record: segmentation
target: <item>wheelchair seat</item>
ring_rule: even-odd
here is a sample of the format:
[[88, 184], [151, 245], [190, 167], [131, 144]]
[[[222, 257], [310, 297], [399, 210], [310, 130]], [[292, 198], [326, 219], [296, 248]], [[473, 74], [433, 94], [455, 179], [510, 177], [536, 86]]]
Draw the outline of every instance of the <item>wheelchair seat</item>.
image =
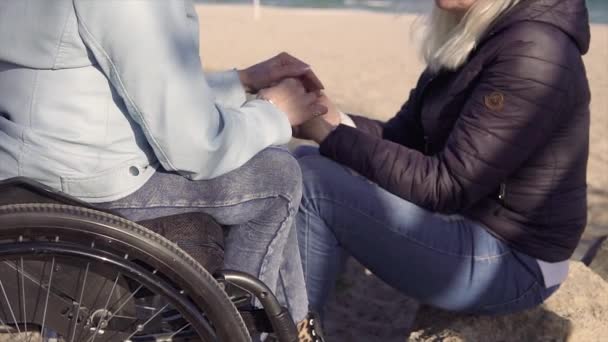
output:
[[[213, 273], [222, 268], [224, 253], [224, 239], [222, 227], [215, 222], [211, 217], [203, 213], [189, 213], [136, 222], [175, 243], [192, 257], [211, 273]], [[0, 206], [6, 205], [40, 203], [69, 205], [86, 208], [108, 213], [117, 216], [121, 216], [116, 213], [96, 207], [92, 204], [88, 203], [32, 180], [24, 177], [18, 177], [0, 181]]]
[[211, 217], [203, 213], [188, 213], [171, 216], [157, 218], [150, 220], [136, 222], [175, 243], [192, 257], [207, 270], [212, 274], [223, 268], [224, 256], [224, 237], [222, 227], [215, 222]]
[[92, 205], [32, 180], [24, 177], [17, 177], [0, 181], [0, 206], [17, 204], [38, 203], [63, 204], [95, 209]]

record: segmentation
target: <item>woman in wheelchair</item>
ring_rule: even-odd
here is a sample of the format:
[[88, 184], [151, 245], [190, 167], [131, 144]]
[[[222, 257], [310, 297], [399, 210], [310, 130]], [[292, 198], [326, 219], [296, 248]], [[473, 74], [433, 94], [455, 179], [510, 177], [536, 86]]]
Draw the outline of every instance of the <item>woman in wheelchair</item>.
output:
[[[284, 53], [245, 70], [205, 74], [200, 63], [197, 14], [191, 1], [121, 1], [87, 0], [27, 1], [13, 0], [0, 3], [0, 176], [2, 180], [21, 176], [62, 192], [58, 195], [28, 181], [7, 183], [4, 190], [9, 202], [29, 198], [0, 208], [2, 270], [15, 276], [0, 278], [2, 304], [0, 318], [12, 335], [37, 325], [46, 337], [57, 333], [68, 341], [128, 341], [156, 339], [177, 341], [187, 330], [206, 340], [242, 341], [250, 338], [234, 308], [217, 314], [219, 304], [233, 305], [225, 293], [217, 293], [218, 286], [206, 284], [205, 271], [174, 245], [133, 223], [99, 212], [106, 211], [132, 221], [149, 222], [154, 219], [192, 213], [207, 214], [225, 228], [225, 268], [250, 274], [263, 282], [256, 305], [267, 302], [274, 292], [297, 324], [302, 340], [321, 340], [308, 315], [308, 306], [294, 224], [301, 197], [301, 172], [296, 161], [285, 149], [271, 146], [288, 143], [293, 127], [328, 111], [318, 100], [321, 85], [306, 64]], [[206, 246], [194, 236], [175, 232], [197, 233], [196, 229], [172, 231], [170, 221], [165, 232], [180, 246], [193, 251]], [[242, 274], [225, 273], [223, 286], [245, 288], [253, 281]], [[293, 331], [283, 332], [273, 323], [277, 337], [297, 340]], [[247, 100], [246, 92], [259, 94], [254, 100]], [[175, 311], [180, 319], [167, 319]], [[231, 285], [229, 279], [242, 280]], [[146, 314], [144, 308], [155, 308]]]

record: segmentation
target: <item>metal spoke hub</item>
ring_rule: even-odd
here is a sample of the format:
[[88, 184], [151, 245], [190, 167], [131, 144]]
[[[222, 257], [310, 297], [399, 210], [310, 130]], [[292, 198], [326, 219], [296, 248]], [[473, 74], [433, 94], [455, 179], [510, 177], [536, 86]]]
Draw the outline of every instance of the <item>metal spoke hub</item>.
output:
[[105, 309], [98, 309], [90, 316], [85, 327], [89, 327], [89, 330], [94, 333], [96, 332], [98, 335], [102, 335], [106, 332], [104, 329], [108, 326], [109, 318], [113, 316], [112, 312]]

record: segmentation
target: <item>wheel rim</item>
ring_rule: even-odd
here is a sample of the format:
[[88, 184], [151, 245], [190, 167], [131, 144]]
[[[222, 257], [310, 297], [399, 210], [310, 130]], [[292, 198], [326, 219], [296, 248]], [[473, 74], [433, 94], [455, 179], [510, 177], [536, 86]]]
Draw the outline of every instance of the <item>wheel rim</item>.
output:
[[[0, 278], [0, 324], [14, 327], [17, 334], [38, 326], [43, 330], [60, 332], [66, 342], [83, 341], [174, 341], [193, 333], [206, 341], [216, 340], [212, 327], [198, 308], [178, 286], [158, 275], [156, 270], [149, 269], [130, 259], [128, 255], [117, 255], [101, 249], [97, 249], [93, 241], [88, 249], [70, 242], [63, 242], [58, 236], [51, 241], [25, 241], [21, 236], [17, 242], [2, 244], [0, 251], [0, 266], [3, 272]], [[62, 269], [78, 279], [72, 287], [62, 283], [59, 274]], [[168, 324], [163, 315], [167, 312], [176, 312], [178, 319]], [[57, 309], [48, 305], [64, 304], [61, 317], [49, 317], [51, 313], [58, 316]], [[127, 311], [135, 315], [122, 315]], [[104, 285], [99, 286], [99, 281], [105, 281]], [[125, 291], [125, 283], [131, 292]], [[153, 306], [149, 300], [157, 300]], [[16, 280], [9, 284], [6, 279]], [[147, 291], [147, 296], [139, 296]], [[122, 294], [118, 297], [117, 288]], [[120, 320], [121, 324], [114, 324]]]

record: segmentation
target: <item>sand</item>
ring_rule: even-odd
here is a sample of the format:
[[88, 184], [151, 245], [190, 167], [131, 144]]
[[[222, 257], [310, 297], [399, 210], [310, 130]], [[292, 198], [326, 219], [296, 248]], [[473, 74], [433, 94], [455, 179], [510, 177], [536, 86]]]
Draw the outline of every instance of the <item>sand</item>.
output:
[[[254, 20], [250, 6], [226, 5], [203, 5], [198, 7], [201, 25], [201, 47], [205, 67], [214, 70], [248, 66], [282, 51], [286, 51], [310, 63], [324, 83], [328, 93], [345, 111], [380, 119], [392, 117], [407, 98], [423, 67], [409, 32], [417, 15], [401, 15], [352, 10], [329, 10], [264, 8], [260, 20]], [[342, 281], [342, 292], [332, 304], [330, 329], [335, 341], [403, 340], [404, 332], [411, 318], [406, 312], [415, 308], [415, 304], [361, 271], [360, 267], [351, 264], [348, 276]], [[589, 194], [589, 223], [582, 244], [575, 257], [580, 258], [585, 248], [594, 237], [608, 234], [608, 110], [608, 25], [592, 25], [592, 47], [585, 59], [593, 95], [592, 108], [591, 149], [588, 172]]]

